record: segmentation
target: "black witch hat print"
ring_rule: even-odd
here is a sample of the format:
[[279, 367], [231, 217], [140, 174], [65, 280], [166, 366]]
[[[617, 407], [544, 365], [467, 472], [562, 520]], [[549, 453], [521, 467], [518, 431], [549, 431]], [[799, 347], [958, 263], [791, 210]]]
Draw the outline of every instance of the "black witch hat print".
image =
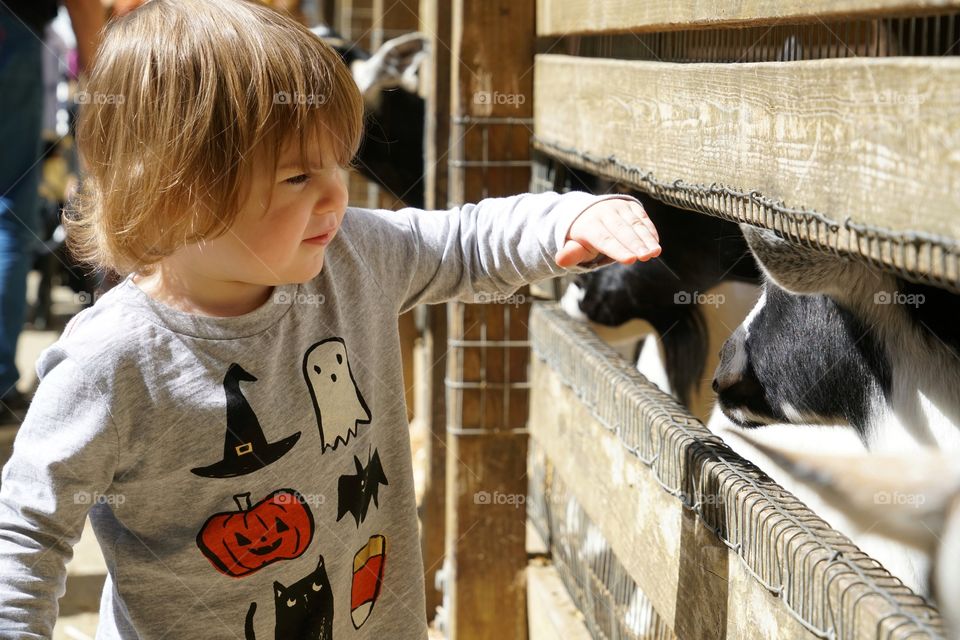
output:
[[246, 371], [238, 364], [232, 362], [225, 376], [223, 384], [226, 397], [226, 418], [227, 426], [222, 460], [211, 465], [190, 469], [195, 475], [212, 478], [228, 478], [247, 474], [258, 470], [272, 463], [287, 453], [300, 438], [301, 432], [297, 432], [276, 442], [268, 442], [257, 418], [240, 389], [240, 381], [257, 381], [256, 377]]

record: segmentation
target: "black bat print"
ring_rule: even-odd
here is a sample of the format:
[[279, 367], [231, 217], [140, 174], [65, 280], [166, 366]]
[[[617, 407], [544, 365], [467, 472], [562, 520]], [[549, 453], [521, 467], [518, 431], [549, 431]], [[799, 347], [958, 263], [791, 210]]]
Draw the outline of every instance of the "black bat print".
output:
[[355, 474], [345, 474], [340, 477], [338, 483], [338, 522], [348, 511], [355, 517], [357, 528], [366, 517], [371, 499], [378, 508], [379, 485], [389, 485], [380, 461], [378, 450], [374, 450], [371, 458], [368, 452], [368, 462], [365, 468], [358, 457], [354, 456], [356, 470]]

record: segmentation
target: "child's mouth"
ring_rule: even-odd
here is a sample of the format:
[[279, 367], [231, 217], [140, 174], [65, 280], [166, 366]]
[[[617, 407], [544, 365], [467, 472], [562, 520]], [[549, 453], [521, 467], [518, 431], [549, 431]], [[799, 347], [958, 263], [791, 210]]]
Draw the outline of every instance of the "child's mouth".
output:
[[333, 232], [328, 232], [328, 233], [312, 237], [303, 241], [307, 243], [321, 245], [325, 245], [329, 243], [333, 236]]

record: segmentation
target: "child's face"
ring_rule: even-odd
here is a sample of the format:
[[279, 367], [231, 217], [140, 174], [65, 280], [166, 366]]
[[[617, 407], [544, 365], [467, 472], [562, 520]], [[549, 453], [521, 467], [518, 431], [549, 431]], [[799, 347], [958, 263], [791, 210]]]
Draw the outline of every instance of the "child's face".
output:
[[192, 246], [193, 258], [206, 263], [209, 277], [219, 277], [230, 281], [264, 285], [274, 285], [309, 281], [322, 270], [325, 251], [340, 225], [346, 208], [347, 194], [339, 166], [328, 150], [319, 146], [310, 150], [310, 167], [301, 167], [297, 145], [289, 145], [281, 151], [276, 174], [261, 165], [256, 165], [247, 198], [231, 228], [220, 237]]

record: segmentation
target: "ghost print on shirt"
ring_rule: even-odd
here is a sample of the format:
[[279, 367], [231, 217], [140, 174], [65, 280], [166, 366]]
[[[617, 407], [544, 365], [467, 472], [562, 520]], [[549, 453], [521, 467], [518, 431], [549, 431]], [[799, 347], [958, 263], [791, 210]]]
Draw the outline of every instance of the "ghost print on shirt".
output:
[[342, 338], [333, 337], [314, 344], [305, 353], [303, 363], [303, 374], [310, 392], [321, 438], [322, 454], [329, 450], [335, 450], [340, 443], [346, 444], [357, 433], [359, 425], [371, 423], [371, 413], [356, 383], [347, 358], [346, 348]]

